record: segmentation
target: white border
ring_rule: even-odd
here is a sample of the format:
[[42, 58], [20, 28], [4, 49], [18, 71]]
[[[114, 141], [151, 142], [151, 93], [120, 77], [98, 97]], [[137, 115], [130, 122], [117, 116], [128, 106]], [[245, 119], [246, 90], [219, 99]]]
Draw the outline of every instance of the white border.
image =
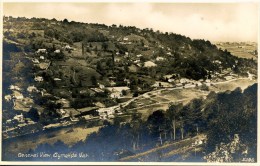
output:
[[[0, 26], [1, 34], [0, 32], [1, 42], [0, 51], [2, 54], [2, 46], [3, 32], [2, 27], [3, 29], [3, 3], [21, 3], [25, 2], [46, 3], [58, 2], [67, 3], [258, 3], [258, 20], [260, 19], [260, 0], [160, 0], [103, 0], [77, 0], [76, 2], [72, 0], [37, 0], [37, 2], [30, 0], [2, 0], [0, 4], [1, 19], [0, 20]], [[258, 129], [257, 130], [257, 146], [258, 144], [257, 151], [257, 159], [258, 159], [257, 163], [204, 163], [200, 162], [196, 163], [192, 162], [23, 162], [17, 161], [13, 162], [9, 161], [0, 161], [0, 165], [201, 165], [212, 165], [216, 166], [223, 165], [232, 166], [236, 165], [239, 166], [243, 166], [247, 165], [250, 166], [254, 166], [259, 165], [260, 161], [260, 148], [259, 144], [260, 132], [260, 125], [257, 125]], [[259, 55], [260, 46], [259, 44], [260, 34], [259, 30], [260, 26], [260, 21], [258, 21], [258, 55]], [[1, 83], [2, 81], [2, 56], [1, 54], [0, 63], [0, 77]], [[258, 56], [258, 83], [259, 83], [260, 72], [259, 71], [260, 64], [260, 60]], [[2, 111], [2, 90], [0, 90], [0, 107]], [[0, 131], [2, 131], [2, 113], [0, 113]], [[1, 140], [0, 149], [0, 155], [2, 158], [2, 142]], [[259, 124], [260, 113], [258, 113], [257, 124]], [[2, 132], [0, 132], [0, 141], [2, 138]], [[258, 96], [257, 102], [260, 103], [260, 99]], [[260, 89], [258, 86], [258, 94], [260, 94]], [[258, 103], [257, 109], [259, 110], [260, 107]], [[0, 89], [2, 89], [2, 83], [0, 84]]]

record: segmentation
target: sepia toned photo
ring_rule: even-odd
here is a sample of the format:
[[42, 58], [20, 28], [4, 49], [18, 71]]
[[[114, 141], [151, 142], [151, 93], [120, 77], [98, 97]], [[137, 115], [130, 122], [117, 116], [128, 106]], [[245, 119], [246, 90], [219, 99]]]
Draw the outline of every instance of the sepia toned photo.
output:
[[2, 21], [2, 97], [1, 162], [42, 162], [80, 162], [133, 163], [192, 163], [257, 163], [257, 105], [259, 5], [255, 2], [217, 3], [187, 3], [109, 2], [4, 2]]

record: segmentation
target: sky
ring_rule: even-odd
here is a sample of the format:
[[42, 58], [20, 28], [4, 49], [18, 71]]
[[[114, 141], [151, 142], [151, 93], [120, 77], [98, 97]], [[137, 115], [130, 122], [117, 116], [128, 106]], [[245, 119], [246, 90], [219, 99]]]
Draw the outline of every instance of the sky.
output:
[[108, 25], [117, 24], [115, 25], [135, 26], [139, 28], [153, 28], [155, 31], [158, 30], [162, 32], [171, 32], [187, 36], [193, 39], [202, 39], [209, 40], [213, 42], [218, 41], [228, 41], [232, 42], [237, 41], [258, 41], [258, 35], [259, 23], [258, 18], [259, 16], [257, 3], [242, 2], [238, 3], [149, 3], [145, 2], [141, 3], [103, 3], [76, 3], [60, 2], [34, 3], [30, 2], [24, 3], [12, 2], [14, 3], [4, 3], [3, 8], [3, 14], [7, 16], [20, 17], [37, 17], [61, 20], [66, 18], [70, 21], [76, 21], [90, 23], [100, 23]]

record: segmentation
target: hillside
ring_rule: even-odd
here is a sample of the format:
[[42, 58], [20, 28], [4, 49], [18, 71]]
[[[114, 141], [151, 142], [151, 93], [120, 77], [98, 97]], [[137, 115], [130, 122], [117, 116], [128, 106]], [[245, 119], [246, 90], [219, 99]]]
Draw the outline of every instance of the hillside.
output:
[[[257, 82], [257, 63], [254, 59], [243, 56], [235, 56], [227, 50], [219, 48], [210, 42], [203, 39], [192, 40], [188, 37], [170, 32], [163, 33], [149, 28], [143, 29], [131, 26], [95, 24], [70, 21], [66, 19], [59, 21], [55, 19], [12, 17], [4, 17], [3, 28], [3, 109], [2, 113], [3, 129], [3, 138], [6, 142], [5, 149], [12, 148], [8, 159], [17, 159], [17, 152], [34, 151], [27, 146], [32, 142], [36, 152], [45, 149], [52, 150], [58, 147], [62, 150], [83, 150], [92, 155], [87, 160], [108, 161], [116, 161], [131, 158], [135, 161], [140, 160], [135, 156], [149, 157], [153, 157], [164, 150], [165, 154], [156, 159], [164, 161], [181, 161], [176, 155], [184, 153], [193, 157], [193, 148], [189, 145], [197, 139], [196, 134], [204, 134], [212, 138], [218, 134], [209, 129], [217, 125], [219, 131], [223, 132], [223, 140], [210, 139], [208, 149], [203, 149], [208, 155], [221, 140], [229, 146], [232, 137], [238, 131], [242, 139], [247, 138], [244, 134], [248, 126], [254, 128], [253, 124], [240, 125], [244, 129], [232, 130], [232, 121], [238, 124], [239, 114], [232, 112], [231, 106], [245, 115], [244, 121], [251, 117], [255, 118], [254, 103], [244, 101], [254, 100], [255, 85], [248, 90], [243, 90]], [[216, 112], [229, 116], [225, 111], [231, 112], [236, 119], [232, 120], [228, 118], [223, 119], [231, 123], [223, 122]], [[224, 124], [230, 131], [223, 131], [216, 121]], [[72, 138], [67, 143], [59, 133]], [[14, 139], [18, 142], [24, 146], [12, 143]], [[104, 151], [91, 151], [97, 147]], [[240, 99], [248, 108], [241, 106]], [[220, 100], [219, 96], [224, 97], [227, 101]], [[178, 131], [172, 131], [174, 125]], [[87, 133], [80, 134], [82, 130]], [[214, 102], [221, 103], [217, 106]], [[48, 160], [56, 160], [54, 157]], [[235, 103], [239, 103], [237, 108]]]

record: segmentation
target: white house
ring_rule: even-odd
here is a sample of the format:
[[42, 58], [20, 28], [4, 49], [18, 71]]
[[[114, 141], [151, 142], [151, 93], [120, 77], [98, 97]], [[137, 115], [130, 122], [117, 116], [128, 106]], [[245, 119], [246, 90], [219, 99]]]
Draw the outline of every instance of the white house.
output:
[[38, 59], [34, 58], [33, 57], [32, 62], [37, 64], [40, 63]]
[[21, 93], [17, 91], [13, 91], [13, 98], [18, 99], [23, 99], [24, 97], [22, 93], [21, 95]]
[[57, 54], [59, 53], [62, 52], [58, 49], [53, 52]]
[[147, 61], [143, 64], [145, 65], [143, 66], [148, 68], [157, 66], [158, 65], [151, 61]]
[[57, 99], [56, 104], [62, 104], [63, 108], [67, 108], [70, 107], [70, 103], [69, 100], [62, 98], [58, 100]]
[[18, 86], [14, 85], [10, 85], [9, 88], [11, 90], [21, 90]]
[[40, 59], [43, 60], [45, 59], [44, 56], [40, 56]]
[[67, 44], [64, 48], [66, 49], [64, 50], [72, 50], [73, 48], [68, 45]]
[[32, 86], [28, 86], [27, 91], [30, 92], [34, 92], [32, 91], [38, 92], [38, 90], [34, 85]]
[[39, 49], [35, 52], [38, 54], [41, 53], [45, 53], [46, 55], [47, 51], [46, 49]]
[[157, 56], [156, 61], [162, 61], [166, 59], [162, 57], [158, 57]]
[[38, 82], [42, 82], [43, 81], [43, 77], [39, 76], [37, 76], [33, 79]]
[[141, 54], [135, 55], [139, 58], [143, 56], [142, 54]]
[[24, 122], [24, 118], [23, 114], [18, 115], [14, 116], [13, 120], [14, 119], [17, 120], [19, 122]]
[[6, 101], [10, 101], [12, 99], [11, 95], [5, 95], [5, 97], [4, 97]]
[[128, 41], [128, 37], [124, 37], [123, 39], [124, 41]]
[[102, 84], [98, 83], [100, 89], [104, 89], [106, 87]]

